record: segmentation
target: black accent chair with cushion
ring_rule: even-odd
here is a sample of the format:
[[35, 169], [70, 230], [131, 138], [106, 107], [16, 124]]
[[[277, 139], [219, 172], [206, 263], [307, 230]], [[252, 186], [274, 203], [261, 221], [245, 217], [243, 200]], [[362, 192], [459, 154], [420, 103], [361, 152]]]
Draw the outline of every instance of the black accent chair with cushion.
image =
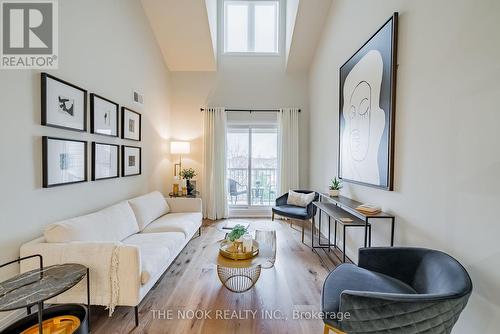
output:
[[359, 249], [359, 265], [343, 264], [337, 267], [329, 274], [324, 283], [322, 297], [322, 308], [325, 326], [325, 334], [332, 330], [337, 333], [417, 334], [415, 333], [440, 334], [450, 333], [460, 314], [465, 307], [472, 291], [472, 282], [467, 272], [459, 262], [445, 253], [431, 249], [398, 247], [381, 247]]
[[[287, 204], [288, 198], [288, 193], [286, 193], [276, 199], [275, 205], [272, 209], [272, 218], [273, 222], [276, 215], [290, 219], [290, 226], [293, 220], [300, 221], [302, 226], [302, 241], [304, 244], [304, 226], [306, 222], [311, 221], [312, 217], [316, 215], [316, 206], [314, 206], [312, 202], [306, 207], [295, 206]], [[319, 200], [319, 193], [309, 190], [293, 190], [299, 193], [306, 194], [315, 193], [314, 202]]]

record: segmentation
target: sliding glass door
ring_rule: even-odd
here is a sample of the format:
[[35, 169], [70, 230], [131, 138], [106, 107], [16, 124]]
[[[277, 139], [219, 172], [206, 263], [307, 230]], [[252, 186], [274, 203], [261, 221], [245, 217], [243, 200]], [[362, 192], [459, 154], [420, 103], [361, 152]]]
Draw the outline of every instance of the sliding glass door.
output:
[[234, 207], [258, 207], [273, 206], [276, 197], [278, 177], [278, 148], [277, 127], [268, 127], [262, 126], [229, 126], [227, 136], [227, 168], [228, 202], [229, 206]]

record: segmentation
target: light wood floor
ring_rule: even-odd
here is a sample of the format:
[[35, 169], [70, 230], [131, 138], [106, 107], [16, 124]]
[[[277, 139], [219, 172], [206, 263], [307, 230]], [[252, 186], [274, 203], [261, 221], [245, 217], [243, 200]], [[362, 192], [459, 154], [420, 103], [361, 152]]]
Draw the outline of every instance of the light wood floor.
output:
[[[204, 254], [204, 248], [225, 236], [217, 231], [213, 222], [206, 221], [202, 230], [202, 236], [192, 240], [179, 256], [156, 286], [149, 293], [140, 305], [140, 326], [134, 329], [134, 316], [132, 307], [118, 307], [111, 319], [103, 307], [92, 307], [91, 327], [93, 333], [215, 333], [219, 334], [230, 333], [308, 333], [322, 333], [323, 325], [322, 320], [293, 320], [293, 311], [320, 311], [322, 284], [327, 274], [337, 263], [331, 262], [326, 256], [319, 256], [307, 246], [301, 243], [301, 233], [284, 222], [276, 222], [282, 226], [277, 233], [277, 258], [274, 269], [263, 269], [259, 280], [251, 290], [239, 294], [233, 293], [224, 288], [218, 279], [214, 265]], [[209, 312], [207, 318], [200, 320], [183, 320], [178, 318], [179, 312], [188, 310], [200, 310]], [[233, 320], [215, 319], [228, 309], [226, 316], [233, 317], [233, 310], [240, 311]], [[306, 235], [306, 244], [310, 246], [310, 230]], [[159, 319], [157, 311], [164, 311], [164, 317]], [[278, 319], [269, 319], [271, 314]], [[256, 312], [254, 317], [250, 311]]]

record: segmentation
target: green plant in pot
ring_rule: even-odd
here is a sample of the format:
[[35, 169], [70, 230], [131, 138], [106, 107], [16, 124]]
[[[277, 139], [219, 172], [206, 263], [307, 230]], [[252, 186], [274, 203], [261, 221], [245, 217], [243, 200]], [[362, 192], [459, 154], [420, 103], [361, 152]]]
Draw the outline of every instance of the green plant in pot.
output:
[[343, 187], [342, 183], [341, 179], [340, 181], [337, 177], [333, 177], [335, 178], [331, 179], [331, 183], [329, 186], [329, 195], [333, 197], [335, 197], [339, 196], [339, 192], [342, 188]]
[[194, 195], [193, 193], [195, 190], [195, 188], [192, 182], [191, 181], [197, 174], [195, 170], [193, 168], [189, 168], [187, 169], [182, 169], [180, 173], [180, 176], [184, 179], [186, 180], [186, 186], [188, 195]]
[[238, 224], [232, 229], [230, 233], [228, 233], [227, 238], [229, 241], [233, 242], [241, 238], [241, 237], [247, 233], [247, 229], [243, 226]]

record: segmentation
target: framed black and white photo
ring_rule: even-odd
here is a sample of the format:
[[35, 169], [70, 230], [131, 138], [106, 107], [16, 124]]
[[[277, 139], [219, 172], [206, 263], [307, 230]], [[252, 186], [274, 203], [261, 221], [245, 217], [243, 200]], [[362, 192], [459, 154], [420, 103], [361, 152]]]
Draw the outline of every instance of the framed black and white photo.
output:
[[41, 125], [50, 126], [65, 129], [85, 132], [87, 129], [87, 91], [77, 86], [57, 78], [46, 73], [41, 73]]
[[119, 178], [119, 145], [92, 142], [92, 175], [91, 177], [92, 181], [115, 178]]
[[125, 107], [122, 107], [122, 130], [121, 137], [124, 139], [128, 139], [137, 141], [141, 141], [141, 114]]
[[118, 129], [119, 125], [118, 121], [119, 109], [119, 105], [116, 103], [98, 95], [91, 92], [90, 97], [90, 127], [91, 133], [115, 137], [118, 137]]
[[397, 53], [397, 25], [398, 13], [394, 14], [340, 69], [339, 116], [339, 177], [346, 181], [385, 189], [393, 191], [394, 132]]
[[44, 136], [42, 139], [42, 145], [43, 181], [43, 187], [45, 188], [82, 182], [87, 182], [87, 142], [83, 141], [58, 138]]
[[122, 145], [122, 176], [124, 177], [128, 176], [141, 175], [141, 147], [130, 146]]

